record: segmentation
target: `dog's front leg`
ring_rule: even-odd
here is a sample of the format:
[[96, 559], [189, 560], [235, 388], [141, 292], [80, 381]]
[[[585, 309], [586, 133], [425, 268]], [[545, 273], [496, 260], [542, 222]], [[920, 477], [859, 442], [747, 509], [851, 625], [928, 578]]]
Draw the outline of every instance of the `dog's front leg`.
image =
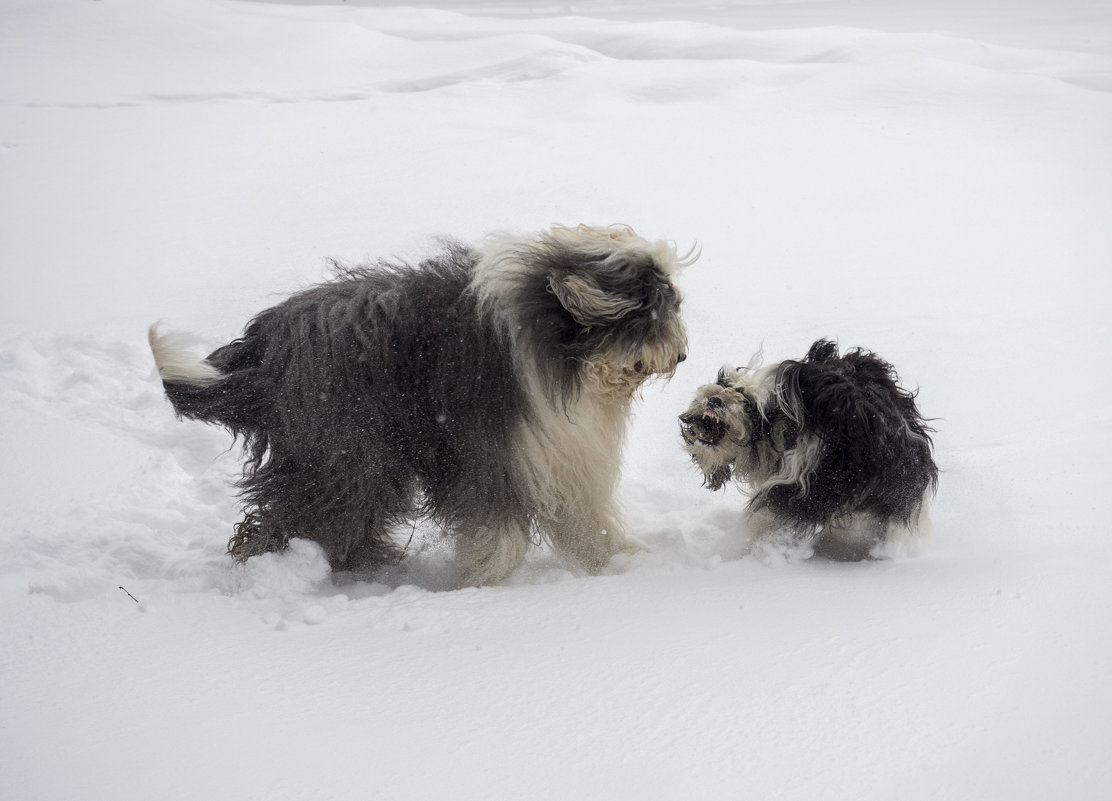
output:
[[642, 546], [627, 536], [624, 527], [615, 511], [602, 505], [587, 504], [579, 507], [568, 507], [563, 514], [554, 519], [546, 521], [542, 526], [547, 539], [551, 542], [557, 553], [575, 561], [593, 575], [601, 573], [613, 556], [619, 553], [634, 553], [643, 550]]
[[521, 564], [531, 544], [527, 521], [510, 520], [476, 523], [462, 526], [457, 529], [457, 553], [462, 569], [460, 586], [479, 586], [497, 583], [502, 580]]

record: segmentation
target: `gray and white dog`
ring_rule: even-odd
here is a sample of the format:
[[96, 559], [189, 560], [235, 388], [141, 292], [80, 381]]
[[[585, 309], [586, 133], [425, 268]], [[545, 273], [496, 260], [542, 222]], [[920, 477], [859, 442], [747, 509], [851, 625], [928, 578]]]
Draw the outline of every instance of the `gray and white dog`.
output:
[[629, 410], [636, 391], [650, 376], [670, 377], [685, 356], [686, 336], [672, 270], [693, 260], [679, 256], [671, 243], [644, 240], [627, 227], [556, 226], [532, 236], [494, 235], [478, 248], [448, 241], [441, 252], [415, 265], [383, 261], [364, 268], [339, 268], [337, 279], [300, 293], [254, 317], [240, 338], [201, 359], [188, 353], [179, 339], [150, 329], [150, 342], [164, 388], [178, 415], [222, 425], [244, 442], [247, 459], [240, 487], [246, 511], [227, 547], [236, 560], [283, 549], [294, 536], [321, 544], [334, 570], [368, 571], [396, 561], [403, 555], [390, 529], [423, 514], [455, 536], [466, 586], [498, 582], [518, 565], [537, 536], [594, 574], [617, 552], [636, 550], [624, 532], [614, 498]]
[[906, 539], [920, 531], [926, 498], [937, 485], [938, 471], [932, 456], [931, 432], [916, 406], [915, 394], [899, 387], [895, 368], [872, 352], [855, 348], [841, 355], [833, 341], [817, 340], [804, 358], [761, 367], [758, 354], [745, 369], [722, 368], [715, 383], [702, 386], [680, 420], [685, 449], [703, 472], [706, 486], [717, 491], [735, 476], [751, 493], [746, 515], [754, 544], [772, 541], [813, 546], [815, 553], [836, 559], [861, 560], [895, 539]]

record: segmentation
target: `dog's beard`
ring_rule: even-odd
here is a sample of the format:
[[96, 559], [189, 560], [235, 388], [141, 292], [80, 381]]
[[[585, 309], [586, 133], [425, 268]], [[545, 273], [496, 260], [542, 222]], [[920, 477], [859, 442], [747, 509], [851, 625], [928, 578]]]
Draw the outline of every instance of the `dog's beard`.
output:
[[612, 398], [622, 401], [630, 399], [636, 392], [652, 375], [635, 367], [616, 367], [602, 357], [584, 360], [583, 365], [583, 374], [596, 396]]
[[581, 359], [580, 364], [581, 375], [595, 395], [621, 401], [630, 399], [642, 385], [654, 379], [670, 380], [674, 375], [677, 367], [686, 357], [686, 334], [677, 314], [661, 327], [659, 336], [624, 345], [615, 339], [601, 344], [598, 349]]

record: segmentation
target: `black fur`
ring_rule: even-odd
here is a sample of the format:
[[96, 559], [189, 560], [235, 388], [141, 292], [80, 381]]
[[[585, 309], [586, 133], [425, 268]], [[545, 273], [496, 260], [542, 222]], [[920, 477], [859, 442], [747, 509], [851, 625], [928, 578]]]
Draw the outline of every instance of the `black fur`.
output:
[[[787, 360], [768, 370], [721, 370], [715, 384], [704, 386], [687, 412], [680, 416], [686, 449], [702, 469], [707, 487], [719, 490], [733, 475], [750, 486], [749, 513], [765, 512], [781, 528], [814, 542], [818, 551], [842, 558], [862, 558], [883, 538], [893, 523], [915, 530], [925, 496], [937, 487], [938, 470], [932, 456], [931, 429], [917, 408], [915, 394], [900, 387], [894, 367], [873, 353], [857, 348], [840, 355], [833, 341], [817, 340], [802, 360]], [[848, 531], [867, 524], [871, 531]]]
[[853, 349], [839, 357], [836, 344], [823, 339], [814, 343], [803, 361], [785, 361], [778, 368], [776, 382], [798, 410], [801, 419], [793, 421], [775, 399], [762, 412], [758, 437], [768, 440], [774, 428], [782, 426], [784, 447], [792, 448], [801, 429], [815, 432], [821, 439], [821, 456], [809, 473], [805, 492], [800, 484], [775, 485], [753, 497], [754, 509], [764, 506], [809, 526], [821, 525], [848, 507], [907, 524], [918, 511], [925, 492], [936, 487], [938, 471], [931, 454], [930, 430], [916, 407], [914, 393], [901, 389], [893, 366], [865, 349]]

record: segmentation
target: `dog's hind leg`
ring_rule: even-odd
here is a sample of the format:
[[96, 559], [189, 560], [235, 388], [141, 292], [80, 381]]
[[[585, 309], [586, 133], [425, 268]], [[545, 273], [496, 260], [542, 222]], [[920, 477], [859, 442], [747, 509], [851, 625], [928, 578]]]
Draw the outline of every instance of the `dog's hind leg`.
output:
[[236, 532], [229, 544], [229, 553], [240, 562], [263, 552], [284, 550], [291, 538], [308, 539], [321, 545], [333, 571], [369, 571], [397, 561], [402, 553], [390, 534], [390, 525], [412, 511], [412, 489], [410, 483], [390, 479], [385, 470], [360, 469], [368, 460], [350, 456], [338, 450], [326, 453], [298, 452], [296, 458], [280, 447], [272, 450], [266, 462], [241, 483], [248, 506], [244, 521], [236, 526]]
[[228, 553], [239, 563], [259, 554], [285, 550], [291, 538], [304, 538], [318, 543], [323, 549], [333, 571], [369, 571], [399, 561], [403, 552], [390, 536], [386, 516], [379, 510], [330, 508], [322, 516], [309, 509], [300, 513], [287, 509], [271, 509], [264, 511], [256, 508], [246, 510], [244, 520], [234, 526], [235, 533], [228, 544]]
[[288, 546], [289, 534], [280, 532], [275, 526], [269, 525], [265, 515], [259, 509], [247, 509], [244, 513], [244, 520], [234, 525], [234, 533], [227, 546], [227, 552], [236, 561], [242, 563], [251, 557], [264, 553], [284, 550]]
[[364, 572], [399, 562], [405, 551], [390, 536], [390, 524], [394, 519], [395, 515], [386, 515], [381, 508], [367, 509], [356, 507], [344, 519], [334, 521], [328, 543], [322, 542], [334, 571], [345, 570]]

